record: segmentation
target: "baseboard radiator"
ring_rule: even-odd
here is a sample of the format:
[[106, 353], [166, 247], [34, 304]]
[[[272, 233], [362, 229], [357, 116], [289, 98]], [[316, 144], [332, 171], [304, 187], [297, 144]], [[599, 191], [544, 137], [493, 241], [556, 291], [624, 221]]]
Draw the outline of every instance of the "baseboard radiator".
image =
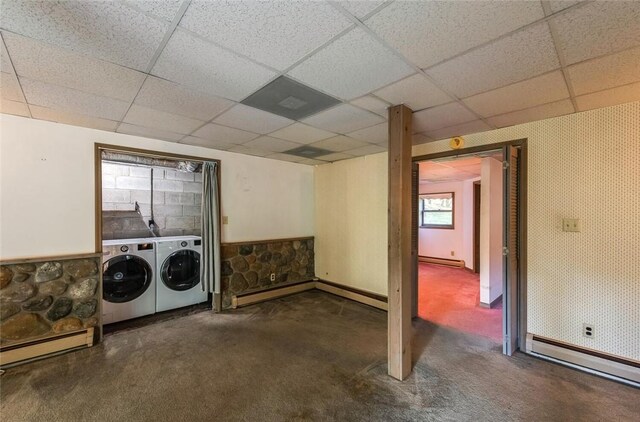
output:
[[458, 260], [442, 258], [433, 257], [425, 256], [419, 256], [418, 259], [421, 262], [439, 265], [452, 267], [459, 268], [465, 268], [465, 260]]
[[319, 279], [315, 279], [276, 287], [270, 289], [254, 292], [248, 292], [232, 297], [232, 308], [236, 308], [274, 299], [310, 290], [316, 289], [365, 304], [383, 310], [387, 311], [387, 298], [383, 296], [361, 290]]
[[47, 338], [5, 346], [0, 349], [0, 367], [4, 368], [31, 361], [74, 350], [93, 346], [94, 342], [94, 327], [86, 329], [48, 338]]
[[596, 351], [545, 338], [528, 333], [526, 339], [526, 352], [532, 355], [544, 358], [563, 364], [571, 366], [598, 375], [638, 387], [640, 387], [640, 362], [615, 356], [609, 355]]

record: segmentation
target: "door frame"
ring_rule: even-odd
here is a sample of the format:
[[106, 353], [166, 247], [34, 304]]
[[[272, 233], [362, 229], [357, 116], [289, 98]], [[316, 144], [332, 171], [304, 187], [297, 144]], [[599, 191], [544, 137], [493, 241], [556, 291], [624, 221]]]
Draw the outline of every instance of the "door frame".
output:
[[[504, 150], [506, 146], [512, 146], [520, 149], [520, 175], [518, 183], [518, 189], [520, 193], [518, 199], [518, 240], [519, 262], [517, 286], [518, 310], [517, 314], [518, 322], [517, 344], [519, 349], [524, 352], [526, 348], [527, 318], [527, 198], [528, 194], [527, 169], [527, 138], [522, 138], [509, 141], [476, 146], [455, 150], [451, 150], [416, 156], [412, 157], [412, 162], [417, 163], [442, 158], [459, 156], [496, 150]], [[417, 285], [413, 290], [416, 294], [411, 303], [417, 303]], [[503, 216], [503, 224], [506, 229], [506, 216]], [[509, 308], [503, 303], [503, 313]], [[417, 225], [411, 229], [418, 231]], [[502, 300], [508, 300], [504, 295]], [[411, 192], [415, 195], [415, 188]], [[413, 282], [418, 282], [416, 277]], [[417, 273], [417, 267], [413, 267]], [[503, 160], [507, 159], [503, 155]], [[506, 201], [506, 191], [504, 197]], [[504, 345], [504, 336], [502, 342]]]
[[471, 268], [474, 273], [479, 274], [480, 272], [480, 222], [481, 202], [481, 181], [475, 181], [473, 184], [473, 267]]

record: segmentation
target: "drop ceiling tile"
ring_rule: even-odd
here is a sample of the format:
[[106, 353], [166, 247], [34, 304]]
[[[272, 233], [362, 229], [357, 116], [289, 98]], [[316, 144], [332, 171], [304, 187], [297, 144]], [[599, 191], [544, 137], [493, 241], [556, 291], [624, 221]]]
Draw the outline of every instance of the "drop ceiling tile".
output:
[[313, 159], [304, 159], [300, 161], [299, 160], [299, 164], [311, 165], [315, 166], [325, 164], [327, 164], [327, 162], [325, 161]]
[[546, 104], [528, 109], [505, 114], [488, 118], [487, 121], [491, 124], [499, 128], [509, 126], [530, 122], [563, 115], [573, 113], [574, 109], [571, 101], [567, 99], [548, 104]]
[[303, 144], [307, 144], [332, 137], [337, 134], [330, 132], [310, 126], [297, 122], [296, 123], [276, 131], [269, 134], [270, 136]]
[[386, 146], [388, 143], [388, 125], [386, 122], [378, 125], [373, 126], [349, 133], [348, 136], [363, 141], [371, 143], [380, 144]]
[[121, 123], [117, 130], [118, 133], [133, 135], [150, 138], [168, 141], [176, 142], [184, 137], [184, 135], [162, 130], [134, 125], [126, 123]]
[[13, 74], [14, 70], [12, 65], [4, 43], [3, 37], [0, 36], [0, 72], [9, 73]]
[[239, 101], [255, 91], [277, 75], [274, 72], [257, 64], [178, 29], [174, 32], [151, 72], [152, 74], [190, 87], [199, 91], [234, 100]]
[[570, 66], [566, 69], [574, 89], [575, 95], [580, 95], [640, 81], [640, 47]]
[[249, 148], [254, 148], [258, 150], [261, 150], [273, 152], [282, 152], [290, 150], [301, 146], [301, 144], [267, 136], [262, 136], [258, 138], [242, 145]]
[[354, 158], [355, 156], [350, 154], [340, 153], [342, 152], [337, 152], [335, 153], [329, 154], [318, 157], [319, 159], [324, 161], [327, 162], [334, 162], [342, 160]]
[[196, 119], [208, 121], [236, 103], [226, 99], [206, 94], [169, 81], [151, 76], [149, 76], [145, 81], [135, 100], [136, 104], [164, 111], [169, 113], [191, 117]]
[[192, 135], [196, 137], [212, 141], [218, 141], [233, 144], [240, 144], [249, 141], [258, 137], [259, 135], [257, 134], [237, 129], [211, 123], [209, 123], [204, 126], [193, 133]]
[[359, 19], [364, 17], [369, 14], [381, 5], [385, 3], [385, 1], [359, 0], [355, 0], [351, 1], [336, 1], [335, 3], [341, 6], [351, 14]]
[[175, 18], [180, 7], [184, 0], [165, 0], [161, 1], [155, 0], [126, 0], [125, 3], [131, 7], [135, 8], [153, 16], [154, 17], [170, 22]]
[[124, 115], [129, 107], [129, 103], [119, 100], [90, 94], [64, 87], [44, 83], [26, 78], [21, 78], [20, 81], [28, 103], [58, 110], [97, 117], [109, 120], [119, 121]]
[[500, 1], [490, 2], [463, 2], [459, 1], [439, 2], [398, 1], [385, 8], [364, 23], [392, 46], [398, 50], [413, 63], [423, 68], [433, 65], [512, 31], [544, 17], [540, 2], [504, 2]]
[[187, 136], [180, 140], [179, 143], [184, 144], [203, 147], [216, 149], [221, 150], [227, 150], [238, 145], [233, 143], [210, 139], [205, 139], [194, 136]]
[[427, 73], [449, 91], [462, 98], [493, 89], [536, 76], [550, 71], [559, 68], [558, 58], [548, 26], [546, 21], [518, 32], [429, 69]]
[[104, 60], [139, 70], [145, 70], [164, 36], [169, 24], [147, 16], [119, 2], [97, 1], [3, 1], [0, 19], [0, 27], [12, 32], [52, 44]]
[[266, 158], [268, 158], [282, 161], [286, 161], [294, 163], [299, 163], [302, 161], [306, 160], [306, 158], [287, 154], [280, 153], [277, 153], [266, 156]]
[[430, 142], [434, 141], [433, 140], [424, 134], [413, 134], [412, 143], [412, 145], [418, 145]]
[[640, 82], [631, 84], [576, 97], [575, 99], [578, 107], [578, 111], [583, 111], [611, 106], [634, 101], [640, 101]]
[[380, 123], [384, 121], [382, 117], [360, 109], [348, 104], [342, 104], [338, 106], [310, 117], [303, 120], [306, 124], [333, 132], [343, 134]]
[[31, 117], [29, 111], [27, 104], [20, 102], [8, 100], [0, 98], [0, 113], [15, 115], [27, 117]]
[[392, 104], [405, 104], [414, 111], [450, 102], [454, 100], [433, 84], [422, 74], [416, 74], [377, 91], [374, 94]]
[[273, 154], [273, 151], [263, 150], [258, 148], [245, 146], [246, 145], [236, 145], [231, 147], [226, 151], [233, 152], [248, 155], [263, 157]]
[[237, 104], [216, 118], [214, 122], [227, 126], [262, 134], [267, 134], [294, 123], [294, 121], [286, 118], [251, 107], [240, 104]]
[[640, 1], [597, 1], [566, 12], [551, 21], [555, 28], [558, 47], [568, 65], [599, 56], [612, 53], [640, 45]]
[[97, 95], [131, 102], [140, 88], [146, 74], [111, 63], [99, 60], [77, 53], [10, 33], [2, 33], [16, 71], [19, 76], [52, 84], [62, 86]]
[[185, 134], [189, 134], [196, 129], [203, 125], [204, 121], [197, 120], [145, 107], [139, 105], [133, 104], [124, 118], [123, 122], [145, 127], [150, 127], [171, 132]]
[[18, 80], [15, 75], [10, 73], [0, 72], [0, 98], [12, 101], [24, 102], [24, 100], [20, 86]]
[[582, 2], [580, 1], [582, 0], [551, 0], [553, 1], [548, 1], [548, 3], [552, 12], [552, 13], [556, 13], [567, 8], [575, 5]]
[[566, 98], [570, 97], [562, 72], [559, 70], [547, 74], [490, 91], [467, 98], [463, 100], [464, 103], [481, 116], [486, 117], [529, 108], [539, 105], [560, 100]]
[[493, 129], [481, 120], [475, 120], [470, 122], [460, 124], [436, 130], [426, 132], [427, 136], [432, 139], [437, 140], [458, 136], [481, 132]]
[[378, 42], [361, 28], [355, 28], [315, 54], [287, 73], [293, 77], [311, 86], [342, 99], [351, 99], [365, 95], [374, 90], [404, 77], [414, 72], [412, 68]]
[[387, 119], [388, 113], [388, 109], [391, 105], [384, 101], [378, 98], [369, 95], [351, 101], [350, 103], [361, 108], [371, 111]]
[[459, 103], [449, 103], [449, 104], [438, 106], [417, 112], [413, 112], [413, 132], [418, 133], [427, 131], [431, 131], [478, 119], [475, 115]]
[[[180, 26], [234, 51], [279, 70], [284, 70], [353, 24], [338, 11], [325, 2], [218, 2], [193, 0], [181, 21]], [[210, 24], [217, 21], [221, 24]]]
[[311, 146], [318, 148], [327, 150], [335, 152], [340, 152], [361, 147], [369, 145], [368, 143], [342, 135], [327, 139], [311, 144]]
[[115, 131], [119, 122], [103, 119], [72, 113], [59, 111], [44, 107], [33, 105], [31, 105], [30, 108], [33, 118], [43, 120], [72, 125], [107, 131]]
[[356, 156], [362, 156], [375, 154], [384, 152], [388, 149], [382, 147], [378, 145], [369, 145], [361, 147], [345, 151], [345, 153], [351, 155]]

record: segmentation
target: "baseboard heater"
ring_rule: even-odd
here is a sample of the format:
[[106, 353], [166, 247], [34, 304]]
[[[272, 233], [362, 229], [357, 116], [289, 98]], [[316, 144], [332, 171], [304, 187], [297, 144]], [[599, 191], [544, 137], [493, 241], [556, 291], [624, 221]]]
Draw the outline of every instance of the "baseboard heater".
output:
[[319, 279], [273, 287], [269, 289], [255, 292], [249, 292], [238, 295], [232, 297], [232, 308], [245, 306], [294, 294], [314, 289], [316, 289], [326, 292], [387, 311], [387, 298], [383, 296], [346, 286]]
[[465, 260], [456, 260], [443, 258], [439, 258], [426, 256], [419, 256], [418, 259], [421, 262], [458, 268], [465, 268]]
[[563, 364], [621, 382], [632, 385], [636, 387], [640, 387], [640, 362], [633, 360], [619, 357], [557, 341], [528, 333], [526, 340], [526, 352], [532, 355], [551, 360], [555, 362]]
[[94, 327], [86, 329], [72, 332], [52, 337], [5, 346], [0, 349], [0, 367], [4, 368], [18, 364], [81, 348], [90, 347], [94, 345]]

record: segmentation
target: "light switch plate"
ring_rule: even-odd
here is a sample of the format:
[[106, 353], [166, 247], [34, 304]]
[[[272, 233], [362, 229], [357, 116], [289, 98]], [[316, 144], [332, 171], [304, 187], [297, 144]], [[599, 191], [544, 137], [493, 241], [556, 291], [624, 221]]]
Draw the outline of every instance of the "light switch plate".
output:
[[562, 230], [565, 232], [579, 232], [581, 231], [580, 220], [578, 219], [570, 219], [564, 218], [562, 224]]
[[228, 216], [223, 216], [222, 219], [222, 224], [224, 225], [228, 224]]

